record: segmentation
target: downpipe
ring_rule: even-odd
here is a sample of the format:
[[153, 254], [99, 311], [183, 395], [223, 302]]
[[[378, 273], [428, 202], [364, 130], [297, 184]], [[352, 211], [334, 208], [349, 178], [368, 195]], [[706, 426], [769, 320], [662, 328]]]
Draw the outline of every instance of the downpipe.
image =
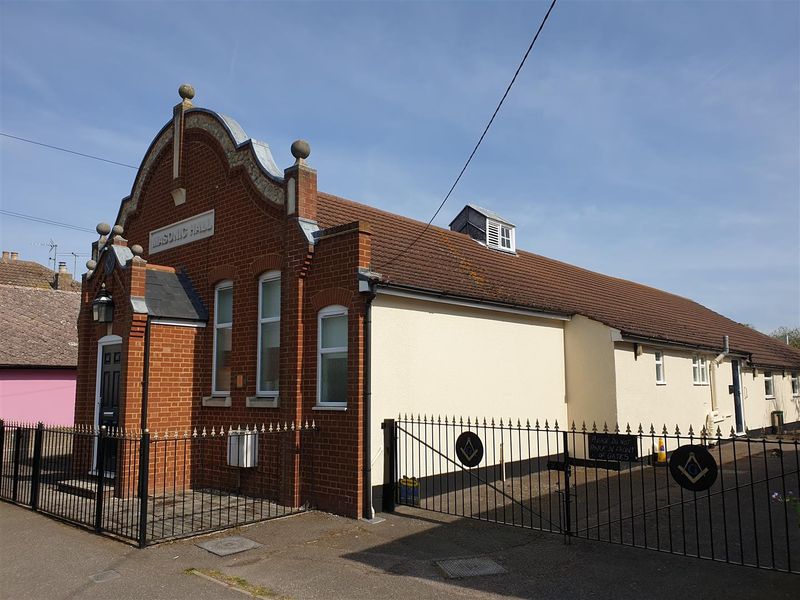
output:
[[362, 477], [364, 489], [364, 497], [363, 518], [370, 520], [376, 516], [373, 504], [371, 469], [372, 464], [371, 437], [371, 319], [372, 303], [376, 295], [374, 288], [370, 285], [366, 302], [364, 336], [364, 394], [363, 398], [364, 434], [363, 472]]

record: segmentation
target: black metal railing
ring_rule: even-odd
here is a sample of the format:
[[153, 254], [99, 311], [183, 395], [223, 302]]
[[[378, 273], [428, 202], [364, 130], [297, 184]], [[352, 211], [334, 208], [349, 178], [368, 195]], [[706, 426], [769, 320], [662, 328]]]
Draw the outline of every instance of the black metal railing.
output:
[[[291, 514], [307, 509], [314, 485], [315, 422], [298, 425], [287, 423], [231, 428], [195, 428], [191, 432], [151, 433], [147, 431], [132, 433], [115, 429], [83, 427], [49, 427], [0, 421], [0, 498], [67, 521], [144, 546], [172, 539], [181, 538]], [[291, 485], [294, 479], [304, 482], [299, 488]]]
[[[557, 423], [497, 421], [462, 418], [405, 417], [385, 421], [384, 508], [391, 510], [396, 503], [442, 513], [706, 559], [787, 572], [800, 573], [800, 452], [797, 439], [785, 436], [751, 437], [723, 436], [721, 432], [666, 430], [597, 427], [593, 425], [560, 429]], [[472, 432], [479, 439], [460, 456], [457, 443], [465, 444], [464, 432]], [[472, 466], [464, 462], [480, 444], [483, 456]]]

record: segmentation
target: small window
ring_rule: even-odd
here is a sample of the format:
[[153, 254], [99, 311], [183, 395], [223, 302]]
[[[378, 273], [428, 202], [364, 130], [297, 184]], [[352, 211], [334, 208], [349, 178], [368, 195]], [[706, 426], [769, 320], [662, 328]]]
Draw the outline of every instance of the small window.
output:
[[800, 375], [796, 372], [791, 372], [791, 388], [793, 396], [800, 396]]
[[493, 248], [515, 253], [514, 227], [487, 219], [486, 224], [486, 240], [487, 246]]
[[318, 406], [346, 406], [347, 399], [348, 339], [348, 325], [347, 308], [340, 306], [331, 306], [320, 311], [318, 322]]
[[278, 397], [279, 381], [280, 332], [281, 281], [279, 272], [271, 272], [262, 276], [259, 281], [259, 321], [257, 355], [257, 396], [274, 398]]
[[663, 353], [658, 350], [655, 354], [655, 368], [656, 384], [665, 384], [666, 382], [665, 378], [664, 359]]
[[706, 359], [704, 357], [694, 356], [692, 360], [693, 368], [693, 383], [696, 385], [707, 385], [709, 380], [708, 377], [708, 367]]
[[214, 314], [214, 344], [212, 378], [212, 395], [229, 395], [231, 386], [232, 316], [233, 284], [229, 281], [218, 284], [215, 290]]
[[764, 376], [765, 394], [766, 398], [774, 398], [774, 384], [773, 373], [770, 371], [765, 371]]

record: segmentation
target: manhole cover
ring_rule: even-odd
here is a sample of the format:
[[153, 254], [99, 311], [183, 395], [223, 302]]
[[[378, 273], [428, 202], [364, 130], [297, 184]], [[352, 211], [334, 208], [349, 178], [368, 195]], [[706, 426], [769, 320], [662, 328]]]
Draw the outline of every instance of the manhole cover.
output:
[[452, 559], [435, 561], [437, 565], [443, 572], [447, 578], [461, 578], [500, 574], [508, 572], [503, 567], [491, 559], [483, 558], [465, 558], [461, 559]]
[[261, 547], [261, 544], [240, 536], [228, 536], [230, 537], [221, 538], [197, 544], [197, 546], [219, 556], [226, 556], [238, 553], [255, 548]]
[[121, 577], [120, 573], [114, 570], [109, 570], [107, 571], [101, 572], [94, 575], [90, 576], [90, 579], [96, 583], [102, 583], [110, 581]]

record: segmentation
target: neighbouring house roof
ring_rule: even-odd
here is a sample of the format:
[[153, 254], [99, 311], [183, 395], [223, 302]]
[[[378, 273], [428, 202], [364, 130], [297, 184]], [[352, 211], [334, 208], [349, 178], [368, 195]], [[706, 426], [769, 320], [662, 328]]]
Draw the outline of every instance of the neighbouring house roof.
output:
[[78, 352], [77, 322], [81, 296], [78, 292], [54, 290], [47, 288], [0, 284], [0, 367], [47, 367], [76, 368]]
[[[55, 272], [45, 266], [35, 262], [16, 259], [14, 260], [4, 260], [0, 261], [0, 285], [7, 285], [28, 287], [46, 289], [53, 289], [55, 280]], [[74, 291], [79, 292], [81, 288], [80, 281], [72, 281], [70, 288]]]
[[146, 273], [146, 292], [145, 301], [147, 306], [148, 314], [153, 317], [194, 321], [208, 321], [208, 312], [193, 287], [189, 279], [185, 274], [148, 269]]
[[517, 255], [492, 250], [476, 242], [467, 235], [432, 226], [411, 248], [406, 249], [425, 229], [424, 223], [321, 192], [318, 196], [318, 216], [321, 227], [326, 228], [357, 220], [370, 222], [372, 234], [372, 270], [380, 274], [391, 285], [532, 309], [582, 315], [620, 330], [623, 334], [721, 352], [723, 335], [729, 335], [731, 351], [751, 355], [754, 365], [800, 368], [800, 351], [723, 316], [691, 300], [641, 284], [605, 275], [517, 249]]

